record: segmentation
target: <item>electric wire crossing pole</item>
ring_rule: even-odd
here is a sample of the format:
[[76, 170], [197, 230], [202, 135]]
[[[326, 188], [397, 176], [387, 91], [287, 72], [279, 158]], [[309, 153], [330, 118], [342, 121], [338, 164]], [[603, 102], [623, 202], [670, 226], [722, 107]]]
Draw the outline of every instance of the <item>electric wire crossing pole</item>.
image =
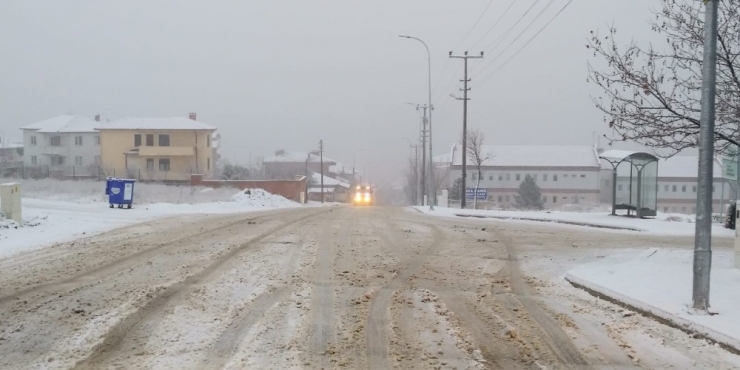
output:
[[695, 246], [693, 266], [693, 309], [706, 312], [709, 308], [710, 276], [712, 250], [711, 252], [712, 193], [715, 110], [717, 49], [718, 29], [718, 6], [719, 0], [705, 0], [706, 7], [705, 16], [704, 45], [702, 71], [702, 86], [699, 142], [700, 146], [698, 170], [697, 209], [695, 240]]
[[319, 146], [320, 154], [320, 161], [321, 187], [321, 203], [324, 203], [324, 184], [323, 163], [323, 140], [320, 140]]
[[[480, 55], [475, 56], [469, 55], [467, 51], [463, 55], [459, 56], [453, 55], [453, 51], [449, 51], [449, 57], [452, 58], [464, 59], [464, 79], [460, 81], [464, 82], [464, 86], [461, 90], [463, 91], [463, 98], [455, 98], [459, 100], [463, 100], [463, 121], [462, 144], [462, 185], [460, 197], [461, 201], [461, 207], [463, 210], [466, 206], [467, 189], [466, 184], [467, 173], [466, 169], [467, 163], [467, 113], [468, 91], [471, 91], [467, 84], [470, 80], [468, 77], [468, 59], [476, 59], [483, 58], [483, 53], [481, 50]], [[473, 197], [477, 197], [476, 193]]]

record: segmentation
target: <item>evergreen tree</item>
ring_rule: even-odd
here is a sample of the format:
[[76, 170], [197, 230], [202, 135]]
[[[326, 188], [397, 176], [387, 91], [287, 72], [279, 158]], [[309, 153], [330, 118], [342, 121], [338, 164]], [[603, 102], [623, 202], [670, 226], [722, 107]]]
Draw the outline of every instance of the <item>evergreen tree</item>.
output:
[[544, 207], [541, 191], [531, 175], [526, 175], [524, 181], [520, 184], [517, 197], [516, 198], [517, 207], [523, 209], [533, 209], [542, 210]]
[[451, 200], [460, 200], [461, 193], [462, 187], [462, 178], [457, 178], [454, 182], [451, 188], [448, 189], [448, 198]]

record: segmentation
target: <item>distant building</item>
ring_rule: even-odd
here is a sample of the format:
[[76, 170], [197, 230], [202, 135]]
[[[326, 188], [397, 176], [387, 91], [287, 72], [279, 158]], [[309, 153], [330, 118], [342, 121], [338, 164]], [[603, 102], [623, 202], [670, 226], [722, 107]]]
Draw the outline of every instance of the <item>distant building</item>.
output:
[[1, 137], [0, 140], [0, 176], [16, 176], [22, 173], [24, 148], [22, 143], [3, 142]]
[[[324, 200], [332, 202], [349, 202], [349, 192], [351, 184], [345, 180], [324, 176], [323, 181], [323, 186]], [[319, 201], [321, 200], [322, 186], [322, 178], [321, 174], [311, 171], [308, 189], [309, 200]]]
[[[309, 152], [301, 151], [293, 151], [277, 150], [274, 156], [264, 158], [262, 162], [264, 175], [267, 179], [293, 179], [297, 176], [307, 176], [311, 171], [319, 173], [322, 172], [321, 157], [318, 151]], [[331, 167], [337, 165], [337, 161], [325, 156], [323, 158], [323, 173], [328, 177]]]
[[100, 128], [102, 165], [107, 175], [153, 181], [189, 181], [191, 174], [202, 174], [206, 177], [210, 177], [214, 166], [213, 161], [212, 136], [216, 128], [196, 120], [195, 114], [191, 113], [189, 117], [153, 118], [126, 118], [113, 121]]
[[[483, 162], [479, 188], [487, 188], [487, 201], [496, 206], [506, 207], [515, 205], [519, 186], [528, 174], [532, 176], [542, 191], [543, 201], [546, 208], [556, 208], [571, 204], [595, 205], [600, 203], [600, 177], [601, 165], [596, 148], [589, 146], [484, 146], [482, 152], [491, 158]], [[456, 178], [462, 177], [462, 163], [461, 146], [454, 145], [452, 149], [449, 168], [449, 187]], [[467, 164], [467, 188], [474, 188], [478, 180], [478, 173], [473, 159], [468, 155]], [[434, 157], [438, 161], [445, 157]], [[444, 167], [441, 163], [438, 167]]]
[[[666, 213], [696, 214], [698, 167], [698, 156], [675, 156], [667, 159], [660, 159], [658, 165], [658, 190], [657, 197], [658, 211]], [[737, 197], [735, 181], [722, 178], [722, 166], [719, 158], [714, 160], [712, 193], [713, 203], [712, 208], [715, 213], [723, 212], [721, 205], [727, 205], [729, 200]]]
[[63, 176], [78, 176], [82, 174], [88, 176], [97, 176], [98, 168], [100, 161], [100, 140], [99, 133], [96, 127], [101, 126], [99, 114], [93, 118], [75, 115], [63, 115], [22, 127], [24, 152], [24, 165], [31, 168], [38, 167], [44, 167], [46, 171]]

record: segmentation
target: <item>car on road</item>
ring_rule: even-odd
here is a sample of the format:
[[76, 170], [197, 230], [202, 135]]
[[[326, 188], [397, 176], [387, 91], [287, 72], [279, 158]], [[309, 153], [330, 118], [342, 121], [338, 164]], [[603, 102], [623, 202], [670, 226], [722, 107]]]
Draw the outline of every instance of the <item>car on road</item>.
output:
[[358, 185], [354, 190], [352, 198], [352, 204], [355, 205], [366, 206], [373, 205], [374, 201], [373, 191], [371, 187], [367, 185]]

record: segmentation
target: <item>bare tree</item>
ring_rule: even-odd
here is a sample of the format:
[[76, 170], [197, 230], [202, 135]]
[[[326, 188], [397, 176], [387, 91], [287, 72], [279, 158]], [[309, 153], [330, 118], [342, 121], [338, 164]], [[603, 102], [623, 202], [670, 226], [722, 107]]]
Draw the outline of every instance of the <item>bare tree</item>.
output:
[[[657, 49], [650, 45], [643, 47], [633, 41], [624, 49], [620, 48], [615, 39], [617, 32], [616, 26], [609, 27], [606, 37], [593, 32], [587, 47], [593, 50], [595, 58], [607, 63], [602, 71], [589, 64], [589, 80], [601, 88], [602, 96], [592, 98], [596, 107], [602, 111], [613, 134], [607, 137], [611, 142], [631, 140], [656, 149], [665, 149], [670, 156], [684, 149], [697, 146], [700, 121], [704, 18], [704, 2], [691, 0], [662, 0], [662, 6], [650, 21], [653, 31], [661, 35], [666, 41], [666, 47]], [[737, 144], [740, 121], [740, 16], [736, 0], [720, 0], [718, 39], [717, 98], [717, 111], [715, 133], [717, 150], [724, 152], [730, 144]]]
[[[474, 196], [474, 209], [477, 209], [477, 195], [482, 175], [482, 166], [484, 162], [492, 158], [492, 154], [484, 150], [484, 145], [485, 135], [480, 131], [476, 129], [468, 131], [467, 136], [467, 156], [472, 159], [477, 169], [477, 178]], [[466, 196], [465, 193], [460, 196]], [[464, 192], [465, 189], [461, 190]]]

